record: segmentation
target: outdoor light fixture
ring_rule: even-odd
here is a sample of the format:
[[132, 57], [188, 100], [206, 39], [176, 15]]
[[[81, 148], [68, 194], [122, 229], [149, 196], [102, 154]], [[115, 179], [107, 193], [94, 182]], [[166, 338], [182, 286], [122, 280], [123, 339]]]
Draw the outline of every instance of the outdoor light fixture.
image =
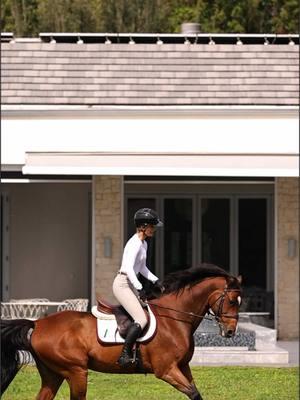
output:
[[215, 45], [215, 41], [211, 38], [213, 37], [210, 37], [209, 42], [208, 44], [211, 45]]
[[82, 39], [81, 40], [80, 36], [78, 36], [77, 44], [83, 44], [84, 43]]
[[163, 43], [163, 42], [158, 36], [156, 44], [158, 45], [162, 45]]
[[112, 256], [112, 241], [111, 237], [104, 237], [104, 257], [109, 258], [113, 257]]
[[184, 44], [186, 45], [190, 45], [191, 43], [186, 36], [185, 39]]
[[295, 45], [295, 42], [291, 39], [293, 38], [289, 38], [289, 45]]
[[239, 45], [243, 45], [243, 43], [238, 36], [236, 44]]
[[290, 237], [287, 241], [288, 249], [287, 247], [288, 258], [295, 258], [296, 256], [297, 249], [296, 248], [297, 241], [295, 239], [291, 238]]
[[270, 42], [269, 41], [267, 38], [268, 37], [265, 37], [264, 44], [265, 45], [269, 45]]
[[134, 45], [135, 43], [135, 42], [132, 38], [131, 36], [129, 42], [130, 45]]
[[50, 44], [51, 42], [51, 44], [55, 44], [56, 42], [56, 40], [51, 36]]
[[111, 40], [108, 39], [110, 38], [106, 37], [105, 44], [111, 44], [112, 43]]

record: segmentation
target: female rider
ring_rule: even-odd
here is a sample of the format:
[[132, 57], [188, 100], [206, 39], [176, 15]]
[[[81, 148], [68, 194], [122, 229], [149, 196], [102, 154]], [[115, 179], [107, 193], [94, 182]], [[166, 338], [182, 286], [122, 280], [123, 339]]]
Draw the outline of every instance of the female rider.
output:
[[155, 211], [148, 208], [138, 209], [134, 216], [134, 221], [136, 228], [136, 232], [128, 241], [124, 249], [121, 267], [113, 283], [113, 291], [114, 295], [119, 302], [130, 315], [133, 319], [133, 323], [128, 330], [122, 352], [118, 360], [119, 365], [124, 366], [128, 365], [134, 362], [132, 352], [133, 346], [137, 339], [141, 334], [147, 323], [147, 319], [139, 299], [143, 297], [142, 285], [136, 276], [140, 273], [151, 282], [162, 292], [164, 289], [158, 278], [146, 267], [147, 245], [146, 238], [151, 238], [154, 234], [156, 227], [163, 225]]

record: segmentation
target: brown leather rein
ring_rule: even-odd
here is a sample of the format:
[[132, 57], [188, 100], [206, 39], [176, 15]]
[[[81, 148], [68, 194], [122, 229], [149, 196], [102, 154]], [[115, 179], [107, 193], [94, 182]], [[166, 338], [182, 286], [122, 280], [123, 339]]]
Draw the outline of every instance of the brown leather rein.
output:
[[223, 291], [219, 297], [210, 305], [209, 306], [210, 308], [219, 301], [219, 303], [217, 313], [212, 312], [209, 310], [205, 315], [201, 315], [191, 312], [183, 311], [172, 308], [159, 305], [146, 300], [145, 303], [156, 307], [172, 311], [194, 317], [198, 318], [202, 318], [210, 320], [212, 320], [213, 319], [206, 316], [207, 314], [213, 316], [215, 320], [219, 323], [221, 318], [227, 318], [234, 319], [238, 320], [239, 316], [236, 314], [230, 315], [232, 314], [223, 313], [223, 308], [225, 297], [228, 296], [228, 292], [239, 291], [240, 293], [240, 289], [228, 289], [226, 286]]

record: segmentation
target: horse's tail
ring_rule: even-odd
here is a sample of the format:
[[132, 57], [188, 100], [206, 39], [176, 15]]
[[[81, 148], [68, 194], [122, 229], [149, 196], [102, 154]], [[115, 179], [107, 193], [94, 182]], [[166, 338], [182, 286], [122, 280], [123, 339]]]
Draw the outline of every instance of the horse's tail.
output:
[[34, 328], [35, 325], [33, 321], [24, 319], [17, 320], [1, 320], [1, 393], [2, 395], [12, 381], [24, 362], [24, 357], [21, 359], [19, 351], [23, 350], [27, 351], [31, 351], [30, 338], [30, 330]]

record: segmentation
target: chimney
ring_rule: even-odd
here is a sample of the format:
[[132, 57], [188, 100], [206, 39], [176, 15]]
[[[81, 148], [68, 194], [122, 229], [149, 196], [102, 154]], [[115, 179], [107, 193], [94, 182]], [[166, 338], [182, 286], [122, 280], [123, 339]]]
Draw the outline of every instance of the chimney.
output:
[[181, 24], [181, 33], [184, 34], [188, 35], [189, 34], [196, 34], [200, 33], [200, 24], [198, 23], [185, 23]]

